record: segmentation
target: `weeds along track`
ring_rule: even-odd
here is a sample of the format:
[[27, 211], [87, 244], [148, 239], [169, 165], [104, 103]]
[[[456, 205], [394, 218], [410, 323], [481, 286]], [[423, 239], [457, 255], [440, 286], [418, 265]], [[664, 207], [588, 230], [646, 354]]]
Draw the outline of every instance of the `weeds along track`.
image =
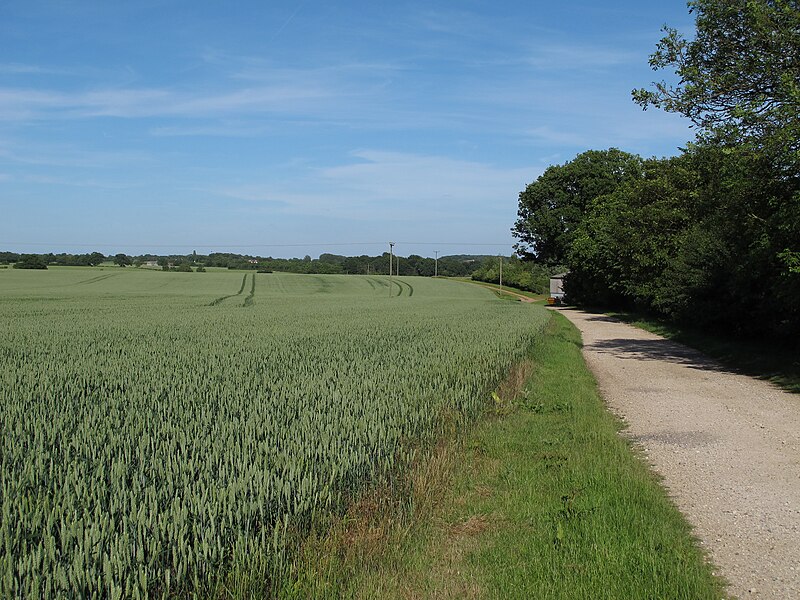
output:
[[[243, 292], [246, 284], [247, 274], [244, 274], [239, 291], [235, 294], [226, 295], [221, 297], [217, 298], [211, 302], [210, 302], [208, 306], [215, 306], [221, 303], [227, 299], [230, 298], [241, 295]], [[254, 287], [254, 281], [253, 283], [253, 289]]]

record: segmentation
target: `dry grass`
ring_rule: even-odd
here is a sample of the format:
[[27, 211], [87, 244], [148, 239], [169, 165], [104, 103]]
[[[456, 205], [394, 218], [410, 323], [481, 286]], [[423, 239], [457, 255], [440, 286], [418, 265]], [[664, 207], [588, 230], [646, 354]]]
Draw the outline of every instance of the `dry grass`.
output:
[[417, 597], [409, 590], [401, 590], [398, 582], [383, 574], [394, 571], [412, 531], [420, 523], [430, 522], [435, 508], [451, 485], [458, 439], [450, 437], [422, 453], [405, 476], [397, 481], [371, 489], [351, 504], [346, 514], [321, 529], [323, 533], [312, 533], [305, 541], [295, 563], [296, 592], [287, 595], [294, 597], [313, 598], [346, 597], [361, 598], [386, 596], [385, 586], [395, 587], [401, 597]]
[[523, 388], [533, 372], [534, 365], [532, 360], [526, 359], [513, 366], [506, 377], [497, 388], [495, 403], [499, 397], [502, 406], [511, 409], [516, 401], [522, 393]]
[[491, 515], [479, 514], [470, 517], [464, 521], [453, 524], [450, 528], [450, 535], [455, 537], [462, 536], [472, 536], [480, 534], [490, 527], [493, 519]]
[[[456, 523], [448, 522], [439, 509], [452, 489], [453, 477], [466, 450], [458, 433], [458, 415], [444, 415], [444, 434], [438, 444], [419, 453], [419, 457], [403, 477], [369, 490], [353, 502], [344, 515], [320, 526], [306, 538], [295, 560], [292, 590], [284, 591], [283, 596], [301, 598], [442, 598], [479, 598], [481, 594], [475, 578], [464, 570], [465, 558], [477, 545], [479, 537], [499, 520], [495, 514], [477, 514]], [[516, 403], [534, 367], [529, 359], [513, 367], [494, 393], [494, 415], [501, 417], [516, 410]], [[409, 565], [405, 568], [408, 545], [421, 539], [440, 547], [439, 560], [423, 569]], [[494, 493], [490, 487], [482, 486], [469, 492], [484, 499]], [[481, 448], [472, 448], [472, 452], [481, 463], [493, 462], [490, 458], [481, 456]]]

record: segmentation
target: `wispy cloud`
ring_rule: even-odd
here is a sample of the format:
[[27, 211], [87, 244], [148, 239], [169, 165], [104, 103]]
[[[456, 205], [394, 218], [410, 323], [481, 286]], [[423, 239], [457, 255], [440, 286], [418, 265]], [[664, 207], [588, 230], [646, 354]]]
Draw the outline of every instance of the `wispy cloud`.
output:
[[18, 74], [49, 74], [57, 72], [56, 70], [35, 65], [16, 63], [0, 63], [0, 74], [7, 74], [11, 75]]
[[608, 46], [594, 45], [583, 45], [556, 43], [548, 43], [533, 47], [527, 59], [527, 64], [538, 69], [545, 69], [550, 70], [606, 68], [642, 61], [642, 55], [636, 52]]
[[351, 153], [351, 161], [344, 165], [310, 168], [303, 187], [294, 181], [290, 190], [274, 184], [254, 184], [228, 187], [217, 191], [226, 196], [256, 203], [267, 202], [271, 209], [278, 207], [287, 213], [333, 216], [358, 220], [388, 217], [400, 220], [448, 217], [455, 218], [467, 211], [472, 218], [481, 213], [489, 215], [500, 206], [505, 211], [514, 206], [518, 192], [541, 172], [539, 167], [503, 168], [487, 164], [443, 157], [372, 150], [362, 150]]
[[560, 146], [574, 146], [583, 147], [589, 145], [589, 139], [585, 133], [581, 134], [570, 130], [562, 129], [557, 130], [550, 126], [544, 125], [527, 130], [524, 134], [527, 137], [538, 142], [543, 142]]
[[0, 120], [105, 117], [136, 118], [164, 116], [185, 117], [209, 117], [241, 112], [255, 113], [276, 112], [295, 112], [312, 103], [318, 103], [334, 97], [336, 92], [309, 83], [294, 85], [257, 86], [218, 93], [189, 92], [155, 88], [147, 89], [102, 89], [80, 92], [60, 92], [10, 88], [0, 89]]
[[133, 188], [142, 187], [145, 185], [142, 181], [124, 181], [116, 179], [107, 181], [91, 178], [61, 177], [41, 175], [26, 175], [18, 178], [21, 183], [51, 186], [62, 188], [65, 186], [79, 188], [84, 188], [114, 190], [129, 190]]
[[0, 160], [10, 164], [29, 166], [62, 167], [73, 169], [100, 169], [111, 168], [135, 164], [147, 164], [151, 159], [146, 153], [121, 149], [112, 151], [104, 150], [89, 150], [68, 143], [58, 142], [31, 142], [20, 140], [0, 140]]
[[486, 36], [489, 32], [487, 28], [488, 23], [485, 18], [481, 18], [474, 13], [468, 11], [451, 9], [425, 10], [417, 15], [417, 23], [426, 30], [434, 33], [465, 36], [472, 36], [477, 35]]
[[190, 137], [194, 136], [215, 137], [247, 138], [260, 137], [274, 131], [275, 127], [270, 124], [256, 124], [248, 122], [222, 120], [211, 124], [197, 124], [175, 125], [153, 127], [148, 130], [149, 134], [155, 137]]
[[[324, 117], [358, 103], [367, 104], [382, 95], [389, 84], [404, 70], [404, 66], [383, 62], [348, 62], [303, 68], [287, 68], [257, 57], [214, 55], [215, 67], [222, 71], [204, 82], [171, 86], [134, 86], [130, 80], [112, 85], [101, 84], [81, 89], [66, 89], [62, 87], [0, 87], [0, 121], [106, 117], [133, 118], [164, 117], [187, 118], [213, 118], [221, 116], [275, 113]], [[9, 70], [32, 72], [38, 68], [32, 66], [6, 65]]]

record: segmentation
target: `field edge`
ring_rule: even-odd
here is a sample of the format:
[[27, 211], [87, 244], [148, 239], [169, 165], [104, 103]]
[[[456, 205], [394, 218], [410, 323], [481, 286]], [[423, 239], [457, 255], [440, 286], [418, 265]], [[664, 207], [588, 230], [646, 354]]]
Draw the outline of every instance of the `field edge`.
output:
[[[582, 358], [580, 334], [562, 315], [552, 312], [546, 332], [493, 395], [494, 403], [470, 430], [444, 437], [414, 468], [410, 476], [417, 486], [405, 499], [385, 490], [356, 504], [329, 536], [313, 540], [300, 560], [295, 588], [283, 597], [406, 598], [437, 598], [532, 597], [565, 598], [725, 597], [725, 587], [682, 516], [639, 452], [619, 434], [622, 424], [607, 409]], [[598, 431], [581, 429], [570, 405], [582, 400], [590, 404], [590, 421]], [[632, 526], [625, 525], [631, 507], [639, 511]], [[614, 481], [602, 483], [604, 472], [614, 473]], [[566, 373], [578, 383], [565, 386]], [[603, 541], [621, 537], [603, 548]]]

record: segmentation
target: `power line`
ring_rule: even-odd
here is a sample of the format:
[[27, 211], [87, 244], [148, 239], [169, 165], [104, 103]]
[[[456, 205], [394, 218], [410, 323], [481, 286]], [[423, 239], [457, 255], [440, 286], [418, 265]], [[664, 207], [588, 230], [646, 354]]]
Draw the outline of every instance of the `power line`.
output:
[[85, 243], [57, 242], [2, 242], [7, 245], [28, 246], [69, 246], [86, 247], [109, 246], [120, 246], [142, 248], [182, 248], [191, 247], [214, 248], [240, 248], [263, 247], [307, 247], [311, 246], [315, 247], [336, 246], [354, 246], [358, 245], [369, 246], [385, 245], [385, 242], [347, 242], [325, 243], [303, 243], [281, 244], [210, 244], [196, 243], [174, 244], [132, 244], [121, 242], [107, 243], [103, 242]]
[[[108, 243], [104, 242], [84, 243], [58, 242], [2, 242], [2, 244], [10, 246], [63, 246], [80, 247], [119, 246], [138, 248], [185, 248], [190, 247], [213, 248], [264, 248], [305, 247], [356, 246], [384, 246], [387, 242], [335, 242], [321, 243], [317, 242], [307, 243], [285, 243], [265, 244], [261, 243], [243, 244], [213, 244], [195, 243], [173, 244], [133, 244], [121, 242]], [[479, 247], [511, 246], [509, 242], [488, 243], [484, 242], [414, 242], [402, 241], [395, 244], [423, 246], [465, 246]]]

